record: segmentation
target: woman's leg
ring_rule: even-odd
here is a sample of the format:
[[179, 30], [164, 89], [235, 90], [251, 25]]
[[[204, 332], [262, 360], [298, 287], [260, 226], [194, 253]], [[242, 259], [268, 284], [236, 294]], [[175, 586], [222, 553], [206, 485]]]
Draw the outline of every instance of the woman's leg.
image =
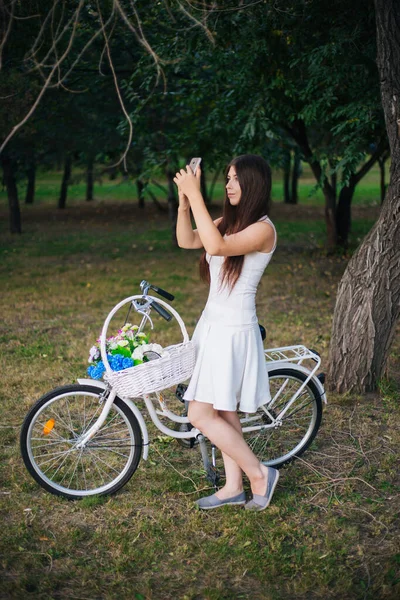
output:
[[193, 400], [189, 404], [189, 412], [188, 416], [191, 423], [203, 433], [213, 443], [225, 454], [234, 461], [239, 468], [246, 474], [249, 479], [253, 494], [263, 495], [266, 491], [268, 478], [268, 468], [261, 464], [251, 450], [245, 441], [241, 433], [226, 418], [222, 418], [219, 412], [215, 410], [212, 405]]
[[[225, 485], [217, 492], [217, 496], [221, 499], [229, 498], [237, 495], [243, 491], [243, 471], [232, 458], [224, 452], [222, 453], [225, 471]], [[218, 411], [219, 416], [238, 431], [242, 435], [242, 430], [239, 417], [236, 411]]]

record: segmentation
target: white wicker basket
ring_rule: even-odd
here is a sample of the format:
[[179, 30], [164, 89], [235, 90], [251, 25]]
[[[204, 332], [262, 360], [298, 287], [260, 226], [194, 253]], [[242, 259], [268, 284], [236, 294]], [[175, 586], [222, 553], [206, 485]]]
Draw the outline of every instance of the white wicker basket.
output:
[[134, 296], [119, 303], [110, 313], [105, 321], [100, 339], [100, 343], [102, 359], [106, 369], [104, 379], [109, 382], [119, 395], [129, 399], [165, 389], [184, 381], [192, 375], [195, 362], [195, 348], [193, 342], [189, 340], [188, 334], [183, 321], [178, 313], [167, 303], [159, 299], [153, 299], [170, 311], [179, 323], [183, 337], [183, 342], [165, 348], [169, 355], [119, 371], [113, 371], [108, 362], [106, 352], [106, 337], [108, 326], [114, 314], [124, 305], [142, 296]]
[[193, 342], [190, 341], [165, 348], [169, 355], [124, 370], [118, 371], [107, 372], [104, 377], [121, 396], [126, 397], [137, 397], [147, 393], [151, 393], [165, 389], [184, 381], [192, 375], [195, 361], [195, 351]]

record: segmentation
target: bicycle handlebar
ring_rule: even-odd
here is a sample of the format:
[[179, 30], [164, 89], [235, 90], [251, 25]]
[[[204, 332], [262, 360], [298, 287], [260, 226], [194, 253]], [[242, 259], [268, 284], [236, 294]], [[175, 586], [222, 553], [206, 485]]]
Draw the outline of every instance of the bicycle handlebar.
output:
[[170, 321], [172, 318], [172, 314], [171, 314], [163, 307], [160, 304], [153, 300], [151, 304], [152, 308], [154, 308], [158, 314], [166, 320], [166, 321]]
[[100, 338], [100, 346], [101, 356], [106, 369], [107, 373], [113, 373], [107, 359], [106, 342], [108, 328], [112, 318], [121, 308], [127, 304], [132, 304], [135, 309], [140, 313], [140, 305], [137, 306], [135, 301], [145, 301], [143, 306], [144, 310], [151, 308], [155, 309], [157, 313], [168, 321], [173, 317], [176, 319], [180, 327], [184, 344], [190, 340], [184, 322], [177, 311], [163, 300], [157, 300], [151, 296], [146, 296], [143, 292], [142, 295], [137, 295], [126, 298], [117, 304], [108, 315], [103, 326]]
[[168, 292], [159, 287], [149, 283], [148, 281], [144, 280], [142, 280], [141, 284], [140, 282], [140, 287], [142, 291], [143, 295], [147, 295], [149, 290], [150, 289], [151, 289], [163, 297], [170, 301], [174, 301], [174, 296]]
[[159, 287], [154, 285], [150, 285], [151, 289], [166, 299], [170, 301], [173, 301], [175, 297], [173, 295]]

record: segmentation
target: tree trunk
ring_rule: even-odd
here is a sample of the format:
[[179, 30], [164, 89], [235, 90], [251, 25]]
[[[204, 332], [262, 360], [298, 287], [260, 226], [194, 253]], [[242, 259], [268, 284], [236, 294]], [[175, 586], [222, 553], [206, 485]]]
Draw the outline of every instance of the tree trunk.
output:
[[390, 181], [379, 219], [350, 261], [340, 283], [334, 314], [327, 385], [328, 389], [340, 392], [352, 391], [363, 392], [374, 390], [383, 374], [400, 311], [400, 102], [400, 3], [396, 0], [375, 0], [377, 29], [377, 48], [382, 100], [392, 159], [390, 173]]
[[86, 201], [93, 201], [94, 179], [93, 169], [94, 167], [94, 161], [92, 157], [89, 157], [87, 162], [86, 181]]
[[294, 152], [294, 158], [292, 174], [291, 183], [291, 187], [290, 204], [298, 204], [298, 182], [301, 170], [301, 163], [300, 152], [297, 147]]
[[71, 170], [72, 160], [71, 155], [68, 154], [65, 160], [64, 166], [64, 170], [58, 206], [59, 209], [64, 209], [66, 205], [67, 193], [71, 175]]
[[177, 216], [178, 204], [175, 191], [175, 184], [173, 180], [176, 172], [169, 169], [166, 172], [168, 184], [168, 209], [172, 230], [172, 239], [173, 243], [177, 246], [176, 230]]
[[336, 195], [334, 190], [326, 178], [323, 186], [323, 190], [325, 201], [325, 219], [327, 231], [327, 248], [329, 255], [336, 250], [337, 244], [336, 217], [335, 219], [336, 211]]
[[214, 194], [215, 185], [216, 185], [218, 178], [220, 174], [221, 170], [219, 167], [217, 167], [213, 177], [212, 182], [210, 188], [209, 199], [209, 203], [211, 204], [213, 200]]
[[338, 244], [344, 248], [347, 248], [348, 244], [348, 239], [351, 228], [351, 204], [355, 189], [355, 185], [350, 177], [350, 182], [348, 186], [342, 187], [339, 195], [339, 199], [336, 212], [336, 223]]
[[306, 127], [304, 121], [297, 118], [287, 130], [298, 145], [305, 159], [309, 164], [317, 183], [321, 183], [325, 201], [325, 217], [327, 232], [327, 248], [329, 254], [335, 250], [337, 243], [336, 222], [335, 218], [336, 208], [336, 202], [335, 191], [324, 174], [320, 163], [314, 156], [309, 144]]
[[284, 156], [283, 163], [283, 183], [284, 199], [284, 203], [291, 203], [290, 188], [290, 180], [291, 162], [291, 158], [290, 151], [286, 151]]
[[1, 162], [3, 169], [3, 173], [4, 181], [7, 192], [9, 207], [9, 215], [10, 233], [22, 233], [20, 210], [16, 180], [13, 161], [9, 156], [3, 153], [1, 156]]
[[138, 178], [136, 181], [137, 192], [138, 198], [138, 206], [141, 210], [145, 208], [144, 189], [144, 184], [142, 180]]
[[29, 165], [27, 171], [27, 187], [25, 199], [25, 204], [33, 204], [34, 201], [35, 189], [36, 167], [35, 162], [32, 161]]
[[207, 192], [206, 177], [206, 171], [204, 162], [204, 158], [201, 163], [201, 172], [200, 189], [206, 205], [208, 205], [210, 202], [209, 196]]
[[343, 187], [339, 195], [339, 200], [336, 213], [336, 221], [338, 240], [338, 244], [344, 248], [348, 247], [348, 237], [351, 230], [351, 204], [356, 186], [359, 182], [370, 170], [377, 161], [380, 161], [383, 156], [387, 156], [387, 140], [385, 134], [368, 160], [364, 163], [357, 173], [352, 173], [349, 179], [348, 185]]
[[337, 198], [337, 172], [335, 172], [331, 174], [331, 186], [333, 190], [335, 198], [336, 200]]
[[385, 164], [388, 157], [388, 156], [387, 152], [380, 157], [378, 161], [380, 170], [380, 203], [383, 204], [385, 198], [386, 190], [386, 181]]

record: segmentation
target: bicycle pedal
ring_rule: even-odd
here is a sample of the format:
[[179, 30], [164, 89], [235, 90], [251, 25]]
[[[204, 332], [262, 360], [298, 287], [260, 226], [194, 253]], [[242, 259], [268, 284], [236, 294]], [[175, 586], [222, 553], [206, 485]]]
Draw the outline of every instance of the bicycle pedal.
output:
[[209, 465], [209, 466], [206, 473], [206, 477], [210, 482], [213, 486], [217, 488], [221, 477], [219, 472], [218, 471], [213, 465]]
[[188, 386], [184, 384], [178, 384], [178, 385], [175, 392], [176, 397], [182, 402], [186, 402], [185, 401], [183, 398], [184, 395]]

